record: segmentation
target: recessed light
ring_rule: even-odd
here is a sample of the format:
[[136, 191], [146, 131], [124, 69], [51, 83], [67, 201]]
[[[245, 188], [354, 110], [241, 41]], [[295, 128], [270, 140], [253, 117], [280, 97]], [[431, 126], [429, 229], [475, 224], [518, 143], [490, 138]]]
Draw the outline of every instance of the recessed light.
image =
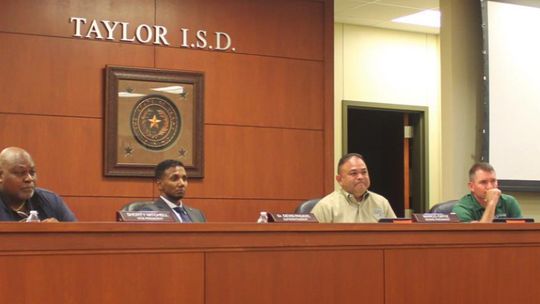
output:
[[426, 10], [414, 14], [397, 18], [392, 20], [393, 22], [411, 24], [425, 26], [429, 27], [440, 28], [440, 11], [434, 10]]

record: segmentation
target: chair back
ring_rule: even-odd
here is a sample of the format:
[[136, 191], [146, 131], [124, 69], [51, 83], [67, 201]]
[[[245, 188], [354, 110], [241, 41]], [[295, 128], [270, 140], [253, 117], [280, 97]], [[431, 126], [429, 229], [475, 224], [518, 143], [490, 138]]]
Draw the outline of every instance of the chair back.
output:
[[440, 213], [447, 214], [451, 213], [454, 206], [455, 205], [457, 204], [458, 200], [450, 200], [434, 205], [429, 211], [429, 213]]
[[154, 207], [153, 201], [135, 201], [126, 204], [119, 210], [124, 211], [154, 211], [158, 210]]
[[300, 214], [305, 214], [310, 213], [313, 208], [320, 200], [320, 198], [316, 198], [318, 199], [313, 199], [303, 202], [296, 208], [295, 213]]

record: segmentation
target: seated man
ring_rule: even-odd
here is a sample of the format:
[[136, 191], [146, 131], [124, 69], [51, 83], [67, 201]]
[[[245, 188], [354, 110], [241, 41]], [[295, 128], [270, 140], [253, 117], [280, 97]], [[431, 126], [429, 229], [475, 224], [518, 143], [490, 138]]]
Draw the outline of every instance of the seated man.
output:
[[351, 153], [342, 157], [338, 162], [336, 180], [340, 184], [341, 188], [321, 199], [312, 210], [312, 212], [320, 222], [329, 223], [372, 223], [377, 222], [381, 218], [394, 218], [396, 217], [387, 199], [380, 195], [368, 190], [370, 184], [370, 180], [367, 167], [361, 154]]
[[52, 192], [35, 187], [37, 178], [34, 162], [28, 152], [20, 148], [14, 147], [10, 147], [0, 151], [0, 221], [25, 221], [31, 210], [37, 210], [40, 221], [47, 222], [70, 221], [77, 221], [74, 215], [59, 196]]
[[461, 222], [472, 222], [491, 223], [495, 217], [503, 217], [518, 218], [522, 217], [521, 210], [517, 201], [514, 197], [502, 193], [498, 188], [498, 184], [494, 168], [488, 163], [481, 162], [473, 165], [469, 171], [469, 181], [468, 185], [471, 193], [464, 196], [453, 208], [452, 212], [456, 213]]
[[156, 183], [160, 193], [160, 197], [152, 204], [159, 210], [165, 211], [165, 210], [174, 212], [180, 222], [206, 222], [206, 219], [203, 213], [199, 210], [183, 204], [182, 199], [185, 195], [188, 184], [186, 171], [183, 164], [179, 161], [175, 160], [165, 160], [156, 165], [155, 172]]

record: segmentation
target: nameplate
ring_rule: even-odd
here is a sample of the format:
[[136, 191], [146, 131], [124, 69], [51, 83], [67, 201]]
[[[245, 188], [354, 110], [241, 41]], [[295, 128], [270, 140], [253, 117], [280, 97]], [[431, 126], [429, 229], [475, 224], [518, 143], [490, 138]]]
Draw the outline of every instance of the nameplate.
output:
[[496, 218], [492, 221], [495, 223], [507, 223], [511, 224], [516, 223], [534, 223], [534, 219], [532, 218]]
[[403, 224], [409, 224], [413, 222], [411, 218], [381, 218], [377, 221], [380, 223], [386, 223]]
[[117, 211], [117, 221], [128, 222], [175, 222], [177, 221], [175, 217], [171, 211]]
[[439, 213], [416, 213], [412, 215], [415, 222], [422, 223], [459, 223], [460, 221], [456, 214], [454, 213], [447, 214]]
[[275, 213], [268, 213], [268, 222], [283, 223], [318, 223], [318, 221], [315, 216], [311, 213], [305, 214], [297, 214]]

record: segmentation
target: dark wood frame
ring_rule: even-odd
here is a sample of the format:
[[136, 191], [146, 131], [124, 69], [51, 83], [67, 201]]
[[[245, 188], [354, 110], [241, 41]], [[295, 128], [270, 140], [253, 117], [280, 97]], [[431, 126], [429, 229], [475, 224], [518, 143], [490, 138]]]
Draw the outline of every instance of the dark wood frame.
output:
[[[113, 66], [107, 66], [105, 70], [106, 87], [105, 94], [104, 119], [104, 176], [142, 177], [153, 177], [155, 165], [163, 159], [158, 160], [154, 163], [124, 164], [119, 162], [117, 157], [118, 139], [118, 85], [120, 80], [132, 80], [144, 82], [167, 82], [173, 84], [188, 84], [193, 85], [193, 130], [192, 134], [193, 142], [193, 164], [186, 164], [185, 168], [190, 178], [204, 178], [203, 140], [204, 134], [203, 124], [204, 77], [203, 73], [199, 72], [154, 69]], [[154, 153], [149, 150], [144, 153]]]

